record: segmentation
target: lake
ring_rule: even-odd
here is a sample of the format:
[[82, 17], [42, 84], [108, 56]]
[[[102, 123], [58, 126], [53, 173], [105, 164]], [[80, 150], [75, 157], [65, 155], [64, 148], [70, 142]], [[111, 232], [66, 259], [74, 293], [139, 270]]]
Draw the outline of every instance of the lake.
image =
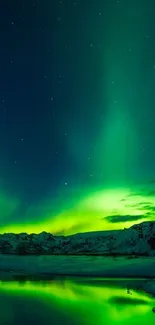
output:
[[155, 299], [148, 294], [137, 289], [137, 281], [141, 282], [145, 280], [116, 279], [88, 278], [68, 278], [54, 278], [49, 281], [30, 281], [26, 280], [14, 281], [0, 281], [0, 325], [56, 325], [70, 325], [98, 325], [103, 324], [108, 325], [123, 324], [142, 325], [150, 322], [155, 323], [155, 313], [152, 311], [155, 306]]

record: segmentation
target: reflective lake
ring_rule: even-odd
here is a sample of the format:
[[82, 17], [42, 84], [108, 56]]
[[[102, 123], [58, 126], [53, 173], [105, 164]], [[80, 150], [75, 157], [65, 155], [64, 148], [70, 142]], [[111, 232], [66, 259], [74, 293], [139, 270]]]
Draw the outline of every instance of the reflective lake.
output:
[[97, 325], [103, 324], [107, 325], [116, 324], [142, 324], [146, 324], [149, 322], [155, 323], [155, 314], [152, 310], [155, 305], [155, 299], [144, 292], [136, 289], [138, 280], [119, 280], [95, 279], [70, 278], [66, 279], [54, 279], [50, 281], [32, 281], [0, 282], [0, 325], [48, 325], [60, 324], [83, 325]]

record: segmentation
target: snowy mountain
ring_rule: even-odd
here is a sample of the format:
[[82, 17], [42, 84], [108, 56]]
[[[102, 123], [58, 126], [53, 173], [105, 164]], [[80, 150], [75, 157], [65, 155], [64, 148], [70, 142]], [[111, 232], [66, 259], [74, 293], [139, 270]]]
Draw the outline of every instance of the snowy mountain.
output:
[[25, 233], [18, 234], [8, 233], [0, 235], [0, 253], [5, 254], [17, 254], [21, 255], [32, 254], [39, 255], [43, 254], [58, 255], [132, 255], [155, 256], [155, 222], [145, 222], [135, 225], [128, 229], [112, 231], [103, 231], [84, 233], [67, 236], [54, 236], [50, 233], [43, 232], [39, 234], [31, 234], [29, 235]]

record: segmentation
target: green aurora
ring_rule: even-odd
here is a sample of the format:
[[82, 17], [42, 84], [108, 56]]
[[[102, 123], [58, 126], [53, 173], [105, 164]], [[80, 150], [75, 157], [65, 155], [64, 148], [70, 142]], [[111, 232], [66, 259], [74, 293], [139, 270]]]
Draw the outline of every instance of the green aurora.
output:
[[[106, 17], [103, 30], [98, 32], [102, 34], [104, 46], [101, 67], [104, 83], [103, 96], [106, 100], [106, 116], [103, 108], [103, 117], [102, 126], [98, 131], [91, 169], [98, 172], [90, 175], [91, 182], [84, 186], [66, 186], [60, 187], [56, 199], [49, 194], [47, 198], [27, 206], [19, 193], [13, 196], [1, 187], [0, 196], [0, 232], [25, 232], [29, 233], [34, 232], [48, 231], [54, 234], [71, 234], [79, 232], [112, 229], [122, 229], [143, 221], [155, 220], [155, 183], [147, 180], [153, 178], [151, 168], [143, 168], [143, 143], [150, 141], [145, 139], [148, 135], [143, 132], [144, 122], [150, 119], [151, 96], [149, 92], [154, 75], [149, 80], [146, 92], [142, 94], [145, 84], [142, 74], [143, 66], [142, 54], [147, 50], [148, 35], [150, 35], [150, 13], [146, 0], [139, 5], [138, 1], [132, 0], [128, 3], [117, 1], [113, 9], [112, 1], [108, 1], [105, 11]], [[75, 162], [79, 162], [84, 151], [78, 140], [79, 133], [74, 137], [70, 128], [68, 139], [68, 151]], [[137, 110], [137, 106], [141, 107], [141, 111]], [[143, 82], [143, 87], [139, 86]]]
[[145, 221], [154, 220], [155, 218], [155, 208], [154, 204], [155, 200], [155, 193], [150, 189], [144, 188], [140, 191], [132, 191], [129, 189], [121, 189], [120, 189], [93, 191], [90, 195], [82, 197], [76, 203], [74, 197], [71, 201], [71, 194], [70, 197], [70, 202], [66, 206], [61, 203], [60, 211], [54, 215], [53, 206], [58, 205], [56, 203], [48, 201], [42, 202], [37, 206], [32, 206], [26, 210], [25, 219], [25, 223], [10, 223], [11, 216], [13, 209], [18, 212], [19, 202], [15, 199], [11, 199], [6, 196], [3, 196], [3, 213], [5, 224], [3, 227], [1, 225], [1, 232], [16, 232], [14, 233], [25, 232], [29, 233], [33, 232], [37, 233], [44, 231], [52, 232], [54, 234], [62, 234], [67, 235], [79, 232], [88, 231], [114, 229], [122, 229], [125, 227], [129, 227], [134, 224]]

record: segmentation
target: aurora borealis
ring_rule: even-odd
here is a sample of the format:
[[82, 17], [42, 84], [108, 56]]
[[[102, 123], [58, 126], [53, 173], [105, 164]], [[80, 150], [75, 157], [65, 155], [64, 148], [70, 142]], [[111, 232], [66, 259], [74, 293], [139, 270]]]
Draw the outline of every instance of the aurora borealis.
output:
[[155, 43], [154, 0], [145, 0], [141, 3], [137, 0], [126, 1], [120, 0], [98, 0], [90, 5], [90, 1], [71, 0], [35, 2], [29, 1], [14, 5], [8, 0], [0, 12], [2, 28], [1, 34], [0, 91], [0, 232], [34, 232], [49, 231], [55, 234], [69, 234], [85, 231], [125, 228], [145, 220], [155, 220], [155, 125], [155, 97], [154, 93], [155, 81]]

